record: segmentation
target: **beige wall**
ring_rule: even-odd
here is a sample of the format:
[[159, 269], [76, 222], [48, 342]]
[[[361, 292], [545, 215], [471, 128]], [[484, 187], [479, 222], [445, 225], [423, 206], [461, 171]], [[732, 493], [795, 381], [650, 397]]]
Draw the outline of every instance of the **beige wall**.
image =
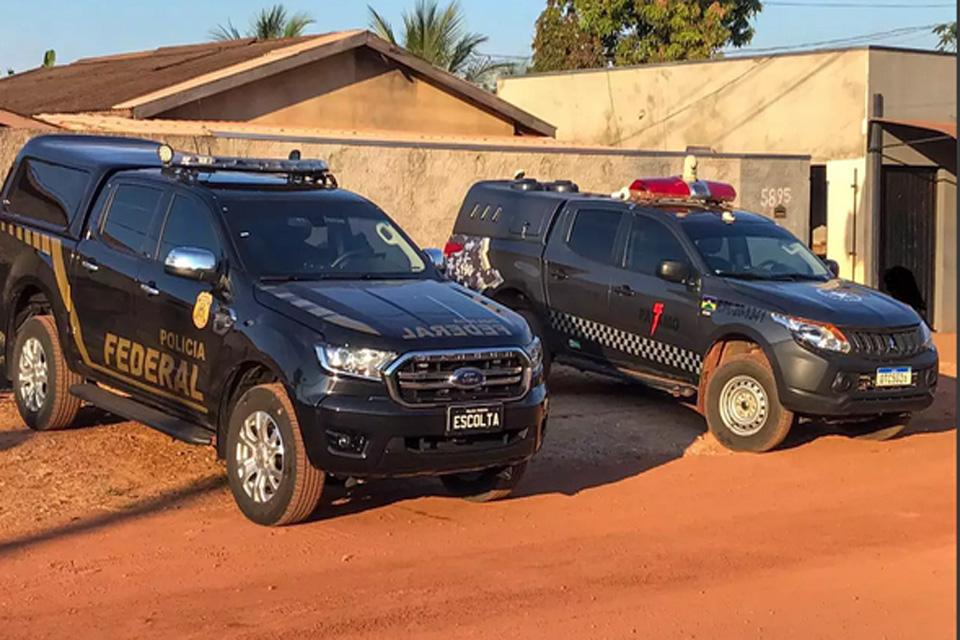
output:
[[957, 331], [957, 201], [956, 197], [957, 181], [955, 176], [941, 169], [938, 173], [937, 204], [936, 271], [935, 275], [934, 312], [933, 316], [934, 330], [953, 333]]
[[[286, 158], [293, 148], [301, 149], [304, 158], [327, 158], [342, 187], [366, 196], [381, 206], [422, 246], [442, 246], [449, 237], [458, 210], [468, 188], [479, 179], [511, 178], [517, 170], [523, 170], [530, 176], [545, 180], [573, 179], [586, 191], [609, 193], [619, 190], [637, 177], [677, 175], [682, 172], [683, 154], [561, 152], [538, 149], [528, 151], [491, 147], [461, 148], [423, 148], [411, 145], [284, 142], [213, 137], [155, 136], [178, 148], [211, 154]], [[775, 159], [702, 156], [700, 160], [700, 177], [731, 182], [737, 188], [744, 206], [755, 209], [763, 185], [780, 185], [793, 189], [795, 206], [788, 206], [788, 218], [779, 222], [801, 234], [805, 233], [809, 163], [805, 158]], [[0, 171], [5, 176], [17, 152], [29, 135], [22, 131], [0, 131]]]
[[431, 134], [513, 136], [513, 124], [442, 90], [417, 76], [406, 74], [396, 65], [386, 61], [371, 50], [355, 49], [330, 58], [309, 64], [158, 114], [156, 118], [171, 119], [240, 121], [309, 128], [408, 131]]
[[863, 121], [866, 115], [867, 50], [755, 58], [731, 59], [709, 62], [656, 65], [634, 68], [502, 79], [499, 96], [558, 127], [557, 139], [649, 150], [685, 149], [689, 145], [703, 145], [725, 153], [810, 154], [815, 161], [863, 156], [865, 145]]

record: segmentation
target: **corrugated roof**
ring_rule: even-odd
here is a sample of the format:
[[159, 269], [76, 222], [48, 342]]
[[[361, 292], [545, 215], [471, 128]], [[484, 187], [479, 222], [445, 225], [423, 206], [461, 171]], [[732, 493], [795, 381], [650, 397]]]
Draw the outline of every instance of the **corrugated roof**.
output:
[[[66, 65], [36, 69], [0, 79], [0, 107], [31, 115], [44, 112], [66, 113], [110, 111], [114, 106], [198, 76], [251, 60], [304, 41], [333, 36], [328, 35], [261, 41], [249, 39], [160, 48], [156, 50], [85, 59]], [[343, 32], [337, 36], [346, 37], [357, 32]]]
[[555, 127], [493, 94], [423, 61], [367, 31], [348, 31], [290, 39], [261, 41], [245, 40], [209, 43], [82, 60], [66, 66], [39, 69], [0, 80], [0, 106], [28, 114], [119, 112], [139, 118], [148, 118], [181, 105], [305, 64], [326, 58], [357, 47], [367, 47], [390, 59], [461, 99], [513, 123], [518, 131], [551, 137], [557, 132]]

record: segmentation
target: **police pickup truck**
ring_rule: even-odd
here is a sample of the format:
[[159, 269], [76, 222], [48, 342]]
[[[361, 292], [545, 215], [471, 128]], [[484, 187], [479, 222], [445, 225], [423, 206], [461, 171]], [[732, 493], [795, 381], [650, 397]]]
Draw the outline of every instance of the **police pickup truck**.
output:
[[34, 138], [22, 149], [3, 187], [0, 220], [0, 302], [6, 368], [22, 420], [37, 431], [68, 426], [84, 401], [192, 443], [214, 444], [226, 462], [230, 488], [242, 512], [255, 522], [272, 525], [300, 522], [317, 506], [326, 478], [438, 475], [452, 493], [478, 501], [503, 496], [516, 486], [530, 457], [540, 448], [547, 418], [539, 342], [519, 315], [441, 277], [434, 263], [443, 256], [423, 252], [373, 203], [339, 188], [324, 162], [301, 160], [295, 150], [288, 161], [187, 156], [155, 142], [133, 139], [55, 135]]
[[445, 251], [448, 276], [520, 312], [543, 340], [547, 365], [551, 358], [584, 369], [624, 376], [683, 397], [698, 396], [698, 407], [718, 440], [730, 449], [760, 452], [777, 447], [799, 416], [900, 422], [931, 404], [937, 382], [939, 360], [927, 326], [913, 309], [876, 291], [836, 278], [836, 263], [823, 262], [789, 232], [770, 219], [731, 208], [736, 193], [730, 185], [679, 178], [640, 180], [614, 196], [582, 194], [570, 181], [544, 183], [522, 177], [516, 180], [479, 182], [468, 191]]

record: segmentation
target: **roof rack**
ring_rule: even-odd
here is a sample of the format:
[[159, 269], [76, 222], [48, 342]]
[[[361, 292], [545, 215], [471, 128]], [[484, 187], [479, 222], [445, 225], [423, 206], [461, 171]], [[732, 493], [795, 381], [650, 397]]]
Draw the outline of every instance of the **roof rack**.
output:
[[173, 172], [184, 179], [195, 179], [200, 173], [235, 172], [286, 176], [289, 182], [294, 184], [313, 185], [323, 188], [337, 189], [337, 182], [327, 163], [322, 160], [301, 160], [299, 150], [292, 151], [287, 159], [267, 159], [257, 158], [223, 157], [178, 152], [167, 144], [159, 146], [157, 152], [165, 170]]

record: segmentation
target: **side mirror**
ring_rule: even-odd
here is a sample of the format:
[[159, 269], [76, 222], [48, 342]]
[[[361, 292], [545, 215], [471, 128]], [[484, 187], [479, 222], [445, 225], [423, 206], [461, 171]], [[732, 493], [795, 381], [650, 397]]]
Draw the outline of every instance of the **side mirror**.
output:
[[445, 256], [441, 250], [434, 248], [429, 248], [424, 250], [424, 253], [428, 258], [432, 264], [439, 272], [443, 273], [446, 271]]
[[839, 277], [840, 270], [840, 266], [838, 262], [832, 259], [828, 259], [824, 261], [824, 262], [827, 267], [834, 277]]
[[667, 260], [661, 262], [658, 267], [657, 272], [658, 277], [668, 282], [683, 283], [687, 281], [690, 275], [691, 270], [687, 263], [678, 261]]
[[215, 255], [209, 250], [191, 247], [176, 247], [169, 252], [164, 262], [165, 272], [177, 276], [197, 281], [212, 282], [217, 279], [217, 260]]

